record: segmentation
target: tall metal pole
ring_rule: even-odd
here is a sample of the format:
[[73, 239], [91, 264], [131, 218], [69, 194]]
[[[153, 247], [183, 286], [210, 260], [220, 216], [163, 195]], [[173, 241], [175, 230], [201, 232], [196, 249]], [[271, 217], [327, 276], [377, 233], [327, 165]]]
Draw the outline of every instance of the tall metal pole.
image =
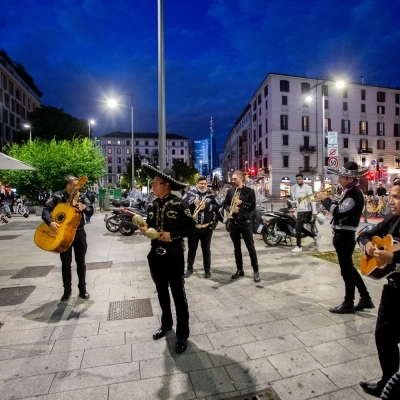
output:
[[131, 149], [132, 169], [132, 189], [133, 189], [135, 182], [135, 178], [134, 159], [134, 134], [133, 115], [133, 94], [126, 93], [128, 94], [125, 94], [131, 97]]
[[90, 120], [88, 124], [89, 130], [89, 135], [88, 136], [90, 140], [91, 132], [91, 123]]
[[158, 0], [158, 124], [159, 146], [159, 167], [162, 171], [166, 166], [166, 124], [165, 101], [165, 75], [164, 52], [164, 29], [163, 0]]
[[322, 172], [321, 177], [322, 181], [321, 184], [321, 189], [323, 189], [325, 185], [325, 134], [325, 102], [324, 89], [324, 85], [322, 82], [322, 162], [321, 167], [322, 165]]

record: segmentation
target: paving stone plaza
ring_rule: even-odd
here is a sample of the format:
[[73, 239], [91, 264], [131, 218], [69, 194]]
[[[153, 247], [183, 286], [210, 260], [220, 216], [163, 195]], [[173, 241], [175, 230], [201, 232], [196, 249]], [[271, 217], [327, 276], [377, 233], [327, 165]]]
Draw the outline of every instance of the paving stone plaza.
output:
[[[82, 400], [153, 399], [218, 399], [251, 398], [250, 394], [269, 390], [272, 398], [284, 400], [350, 400], [371, 399], [358, 385], [361, 380], [377, 380], [381, 373], [374, 340], [377, 308], [352, 315], [331, 314], [328, 309], [343, 302], [344, 288], [338, 265], [310, 256], [312, 252], [333, 250], [328, 222], [320, 228], [322, 239], [318, 249], [311, 238], [303, 239], [303, 253], [293, 254], [290, 246], [268, 247], [258, 235], [254, 237], [259, 260], [261, 283], [254, 283], [249, 258], [245, 252], [245, 277], [234, 281], [229, 278], [236, 271], [231, 240], [221, 223], [214, 232], [212, 243], [212, 277], [205, 280], [200, 249], [196, 260], [195, 273], [185, 281], [189, 305], [191, 334], [186, 352], [181, 355], [174, 354], [175, 336], [174, 330], [161, 340], [153, 341], [152, 334], [160, 325], [160, 309], [154, 284], [150, 276], [146, 258], [150, 245], [149, 240], [139, 234], [128, 237], [106, 231], [103, 220], [104, 213], [95, 213], [86, 228], [88, 243], [87, 264], [87, 289], [91, 297], [87, 302], [79, 298], [75, 271], [72, 297], [67, 304], [58, 302], [63, 292], [59, 254], [42, 251], [33, 243], [33, 234], [42, 219], [32, 215], [27, 219], [13, 217], [9, 224], [0, 227], [0, 310], [0, 399]], [[365, 278], [374, 302], [378, 306], [384, 280], [376, 281]], [[5, 289], [17, 289], [9, 296]]]

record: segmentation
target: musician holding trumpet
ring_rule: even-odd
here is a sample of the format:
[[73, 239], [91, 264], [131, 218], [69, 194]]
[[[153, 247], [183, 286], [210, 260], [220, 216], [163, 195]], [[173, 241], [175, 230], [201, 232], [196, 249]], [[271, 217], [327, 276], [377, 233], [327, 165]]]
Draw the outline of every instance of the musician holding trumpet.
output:
[[233, 187], [228, 190], [224, 203], [224, 207], [227, 212], [230, 223], [230, 236], [234, 246], [234, 252], [237, 271], [230, 279], [235, 279], [244, 276], [242, 252], [241, 251], [241, 235], [243, 238], [249, 254], [254, 273], [254, 280], [256, 283], [260, 282], [258, 261], [254, 243], [251, 217], [256, 205], [256, 199], [254, 190], [244, 185], [244, 175], [242, 171], [238, 170], [233, 173], [232, 178]]
[[193, 218], [195, 222], [195, 231], [188, 236], [188, 249], [187, 270], [184, 277], [188, 279], [193, 272], [193, 267], [199, 242], [200, 241], [203, 257], [203, 265], [206, 279], [211, 277], [211, 250], [210, 248], [213, 231], [213, 224], [219, 207], [214, 195], [207, 187], [207, 181], [205, 176], [199, 176], [197, 180], [196, 189], [186, 192], [182, 199], [187, 202]]

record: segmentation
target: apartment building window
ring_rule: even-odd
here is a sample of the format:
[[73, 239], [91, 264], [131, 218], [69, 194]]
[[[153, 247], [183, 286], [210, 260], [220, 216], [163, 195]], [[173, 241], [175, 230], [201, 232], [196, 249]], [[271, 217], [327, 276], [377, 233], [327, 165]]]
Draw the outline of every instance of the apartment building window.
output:
[[[145, 155], [149, 155], [149, 149], [146, 148], [145, 151]], [[175, 150], [172, 150], [172, 154], [175, 154]]]
[[400, 168], [400, 158], [395, 158], [395, 168], [398, 169]]
[[182, 147], [184, 147], [184, 142], [182, 140], [180, 143], [181, 148]]
[[308, 94], [310, 91], [310, 83], [304, 82], [302, 82], [301, 85], [301, 94]]
[[346, 86], [343, 90], [343, 98], [346, 98], [347, 100], [348, 96], [348, 89]]
[[309, 130], [309, 117], [307, 116], [303, 116], [302, 119], [302, 131], [308, 132]]
[[121, 166], [117, 166], [117, 173], [119, 173], [120, 175], [121, 171]]
[[309, 171], [310, 165], [310, 157], [308, 156], [304, 156], [304, 167], [305, 171]]
[[363, 102], [361, 105], [361, 113], [365, 113], [366, 111], [366, 106]]
[[359, 126], [359, 134], [362, 135], [368, 135], [368, 121], [360, 121]]
[[289, 156], [285, 155], [283, 157], [283, 167], [285, 168], [289, 168]]
[[377, 149], [380, 150], [384, 150], [385, 148], [385, 141], [381, 139], [377, 141]]
[[267, 84], [264, 88], [264, 96], [267, 97], [268, 95], [268, 86]]
[[349, 157], [343, 157], [343, 163], [347, 163], [349, 161]]
[[107, 140], [107, 144], [112, 144], [112, 141], [111, 140]]
[[265, 129], [266, 127], [265, 132], [266, 133], [268, 133], [268, 119], [265, 119]]
[[325, 99], [324, 102], [325, 111], [326, 110], [330, 109], [329, 108], [329, 100]]
[[121, 140], [117, 140], [116, 143], [117, 145], [121, 145]]
[[382, 92], [378, 91], [377, 94], [377, 101], [380, 102], [385, 102], [385, 92]]
[[288, 104], [288, 97], [286, 96], [282, 96], [282, 104], [283, 106], [287, 106]]
[[135, 154], [138, 155], [140, 155], [140, 151], [137, 147], [135, 150]]
[[175, 141], [172, 141], [172, 146], [175, 147]]
[[261, 156], [262, 154], [262, 144], [261, 140], [258, 144], [258, 155]]
[[261, 117], [261, 108], [259, 108], [259, 114]]
[[396, 124], [395, 122], [394, 127], [394, 137], [400, 137], [400, 124]]
[[287, 146], [289, 145], [289, 135], [283, 135], [282, 138], [282, 145]]
[[108, 173], [112, 173], [112, 166], [108, 166]]
[[265, 147], [267, 150], [268, 146], [268, 139], [266, 136], [265, 141]]
[[343, 102], [343, 111], [347, 112], [348, 110], [348, 103], [347, 102]]
[[158, 146], [158, 141], [155, 141], [155, 146]]
[[184, 151], [182, 148], [180, 151], [180, 155], [184, 155]]
[[377, 136], [384, 136], [385, 134], [385, 124], [382, 122], [377, 122]]
[[395, 96], [395, 103], [398, 104], [400, 103], [400, 94], [398, 93], [396, 93]]
[[[130, 148], [126, 148], [126, 154], [131, 154]], [[137, 148], [137, 150], [138, 150], [138, 149]]]
[[331, 119], [329, 118], [325, 118], [325, 126], [324, 128], [325, 132], [332, 131], [331, 124]]
[[400, 150], [400, 141], [396, 141], [396, 150]]
[[112, 157], [108, 157], [108, 163], [112, 163]]
[[268, 109], [268, 100], [265, 100], [265, 109]]
[[377, 106], [377, 113], [380, 114], [385, 114], [385, 106]]
[[257, 100], [259, 106], [261, 103], [261, 94], [259, 94]]
[[364, 139], [360, 139], [360, 149], [365, 150], [363, 151], [367, 151], [368, 147], [368, 140]]
[[280, 118], [281, 126], [281, 130], [288, 130], [288, 115], [281, 115]]
[[289, 81], [285, 80], [280, 80], [280, 91], [283, 92], [287, 92], [291, 91], [289, 89]]
[[398, 116], [399, 116], [399, 107], [395, 107], [395, 115]]
[[268, 157], [264, 157], [263, 160], [263, 166], [264, 168], [268, 168]]
[[350, 120], [341, 120], [341, 133], [346, 134], [350, 134]]
[[121, 157], [117, 157], [117, 163], [121, 163]]
[[121, 154], [121, 148], [117, 148], [117, 154]]
[[259, 124], [258, 130], [259, 134], [259, 138], [263, 137], [262, 136], [262, 124]]
[[362, 89], [361, 92], [361, 100], [365, 101], [366, 99], [366, 90]]
[[253, 130], [253, 142], [257, 141], [256, 140], [256, 130]]
[[347, 148], [349, 147], [348, 145], [349, 141], [348, 138], [344, 138], [343, 141], [343, 148]]
[[107, 148], [107, 152], [108, 154], [112, 154], [112, 149], [111, 148]]
[[135, 142], [135, 146], [139, 146], [139, 140], [136, 140]]
[[254, 101], [253, 104], [253, 111], [256, 111], [256, 101]]
[[328, 96], [329, 94], [329, 89], [328, 85], [323, 85], [323, 88], [322, 88], [324, 96]]
[[10, 108], [10, 95], [6, 93], [4, 93], [4, 106], [8, 108]]

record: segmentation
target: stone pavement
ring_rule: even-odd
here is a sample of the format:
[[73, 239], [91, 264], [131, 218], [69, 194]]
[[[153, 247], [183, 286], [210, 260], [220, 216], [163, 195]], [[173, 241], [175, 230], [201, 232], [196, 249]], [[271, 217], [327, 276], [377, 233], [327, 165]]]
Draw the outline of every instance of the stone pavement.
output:
[[[165, 339], [154, 341], [151, 334], [160, 326], [160, 309], [154, 285], [150, 276], [146, 258], [150, 242], [139, 234], [128, 237], [106, 231], [103, 220], [104, 214], [96, 213], [86, 228], [88, 243], [87, 263], [109, 262], [104, 269], [92, 269], [87, 272], [88, 290], [91, 296], [89, 302], [79, 299], [75, 280], [72, 299], [66, 304], [59, 302], [62, 292], [59, 255], [40, 250], [33, 242], [33, 234], [40, 221], [39, 217], [13, 218], [9, 224], [0, 226], [0, 289], [33, 286], [34, 290], [22, 304], [0, 306], [0, 319], [4, 324], [0, 329], [0, 399], [72, 399], [76, 400], [159, 399], [228, 399], [272, 388], [281, 400], [317, 399], [322, 400], [356, 400], [372, 398], [362, 392], [358, 384], [362, 380], [376, 380], [381, 376], [374, 340], [376, 309], [343, 316], [329, 313], [328, 309], [343, 301], [344, 285], [337, 265], [309, 256], [310, 252], [332, 250], [329, 223], [320, 228], [323, 237], [318, 251], [311, 238], [304, 239], [304, 253], [292, 254], [289, 246], [268, 247], [259, 236], [254, 237], [260, 265], [261, 284], [254, 284], [248, 255], [245, 259], [245, 277], [234, 281], [229, 278], [236, 271], [230, 238], [221, 223], [215, 230], [212, 243], [212, 278], [205, 280], [200, 253], [196, 261], [195, 272], [185, 283], [190, 310], [191, 334], [187, 351], [181, 355], [174, 354], [175, 335], [172, 330]], [[132, 319], [108, 320], [110, 302], [150, 298], [153, 316]], [[33, 266], [54, 266], [47, 275], [42, 277], [10, 279], [21, 268]], [[384, 281], [374, 281], [366, 278], [367, 285], [377, 307]]]

